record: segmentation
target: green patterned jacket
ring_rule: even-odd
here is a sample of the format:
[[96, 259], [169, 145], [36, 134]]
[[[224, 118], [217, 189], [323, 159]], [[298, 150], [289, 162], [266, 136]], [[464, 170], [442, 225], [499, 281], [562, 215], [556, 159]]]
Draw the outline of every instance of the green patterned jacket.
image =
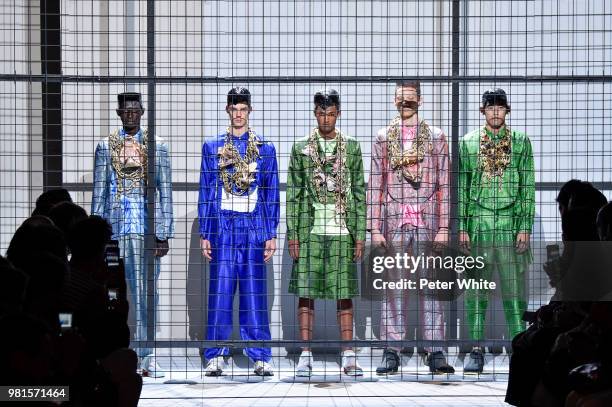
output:
[[[318, 202], [312, 180], [314, 165], [311, 158], [302, 152], [307, 145], [308, 135], [295, 142], [292, 149], [287, 178], [287, 239], [291, 240], [308, 241], [313, 224], [314, 214], [313, 202]], [[355, 240], [365, 240], [366, 234], [366, 196], [362, 156], [359, 143], [355, 138], [344, 135], [346, 139], [346, 152], [347, 158], [346, 166], [350, 176], [350, 189], [347, 199], [347, 213], [345, 219], [347, 228]], [[328, 174], [332, 171], [329, 165], [325, 170]], [[319, 145], [319, 154], [324, 155]]]
[[[535, 178], [533, 154], [530, 140], [524, 132], [512, 130], [511, 145], [511, 160], [502, 177], [495, 177], [488, 181], [484, 179], [478, 156], [480, 147], [480, 129], [476, 129], [464, 136], [460, 142], [459, 206], [458, 210], [460, 231], [468, 231], [469, 218], [480, 215], [481, 208], [492, 211], [501, 211], [513, 209], [511, 213], [514, 220], [512, 227], [515, 233], [522, 232], [527, 232], [531, 233], [535, 214]], [[498, 138], [504, 135], [505, 127], [496, 137], [487, 131], [489, 137]]]

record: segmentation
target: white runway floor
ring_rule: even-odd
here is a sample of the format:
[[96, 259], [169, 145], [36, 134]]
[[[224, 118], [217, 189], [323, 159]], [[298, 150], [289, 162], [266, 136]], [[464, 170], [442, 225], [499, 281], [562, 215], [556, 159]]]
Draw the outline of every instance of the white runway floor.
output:
[[298, 356], [274, 356], [275, 376], [263, 378], [254, 375], [247, 358], [241, 355], [233, 358], [230, 366], [222, 377], [206, 377], [195, 349], [177, 356], [175, 349], [172, 356], [157, 352], [161, 366], [166, 369], [166, 377], [157, 379], [145, 378], [139, 406], [147, 407], [170, 406], [174, 407], [219, 406], [241, 407], [246, 406], [313, 406], [317, 407], [338, 406], [365, 406], [369, 407], [390, 406], [503, 406], [508, 376], [508, 357], [504, 354], [496, 356], [487, 355], [485, 369], [482, 375], [464, 375], [462, 371], [463, 357], [450, 353], [449, 360], [456, 370], [454, 375], [431, 375], [418, 355], [402, 355], [402, 370], [397, 374], [386, 376], [376, 376], [375, 369], [380, 360], [381, 350], [359, 351], [359, 361], [364, 370], [364, 377], [355, 378], [340, 374], [339, 357], [331, 355], [316, 356], [312, 378], [296, 378], [293, 371]]

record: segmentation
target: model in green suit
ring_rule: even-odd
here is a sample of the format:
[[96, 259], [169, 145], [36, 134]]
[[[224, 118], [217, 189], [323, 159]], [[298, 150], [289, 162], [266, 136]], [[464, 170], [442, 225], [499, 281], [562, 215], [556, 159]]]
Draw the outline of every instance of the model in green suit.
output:
[[[366, 198], [362, 157], [359, 143], [353, 138], [345, 135], [334, 126], [340, 114], [340, 97], [336, 90], [324, 90], [316, 93], [314, 98], [315, 108], [314, 112], [318, 126], [306, 137], [296, 142], [292, 149], [287, 179], [287, 217], [289, 248], [294, 262], [289, 291], [299, 296], [298, 313], [301, 340], [308, 341], [312, 339], [314, 315], [314, 299], [337, 299], [337, 310], [342, 340], [353, 340], [353, 308], [351, 298], [358, 294], [356, 262], [363, 254], [366, 229]], [[351, 375], [363, 375], [354, 352], [349, 348], [344, 348], [342, 366], [345, 373]], [[297, 367], [296, 376], [310, 376], [312, 371], [312, 356], [309, 347], [305, 345]]]
[[[487, 120], [484, 126], [465, 135], [460, 143], [459, 210], [459, 241], [465, 252], [470, 251], [473, 256], [484, 256], [486, 266], [469, 277], [491, 280], [494, 268], [499, 272], [503, 306], [510, 337], [514, 336], [525, 328], [521, 318], [526, 308], [526, 296], [524, 291], [525, 271], [530, 259], [529, 241], [533, 223], [535, 207], [534, 163], [531, 143], [526, 134], [509, 128], [506, 124], [506, 116], [510, 111], [505, 91], [500, 88], [484, 92], [480, 110]], [[465, 295], [465, 310], [471, 340], [480, 340], [484, 338], [485, 316], [488, 304], [488, 290], [466, 290]], [[463, 369], [467, 372], [481, 372], [484, 364], [483, 352], [479, 347], [475, 347], [470, 354], [469, 361]]]

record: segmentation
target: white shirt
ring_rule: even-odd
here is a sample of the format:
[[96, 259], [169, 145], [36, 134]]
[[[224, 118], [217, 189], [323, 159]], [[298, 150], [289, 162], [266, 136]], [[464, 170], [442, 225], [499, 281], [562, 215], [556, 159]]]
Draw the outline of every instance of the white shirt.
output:
[[253, 191], [249, 194], [246, 193], [242, 195], [236, 195], [228, 193], [223, 188], [222, 190], [221, 209], [230, 211], [246, 213], [253, 212], [255, 208], [258, 199], [257, 190], [256, 186]]

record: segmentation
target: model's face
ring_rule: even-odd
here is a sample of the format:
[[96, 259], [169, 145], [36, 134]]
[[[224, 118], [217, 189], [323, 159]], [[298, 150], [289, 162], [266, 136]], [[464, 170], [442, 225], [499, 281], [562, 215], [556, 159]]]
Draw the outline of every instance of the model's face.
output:
[[328, 134], [334, 131], [338, 117], [340, 116], [340, 112], [336, 105], [324, 109], [319, 106], [315, 108], [314, 112], [317, 122], [319, 130], [322, 134]]
[[251, 109], [249, 105], [245, 103], [241, 103], [233, 105], [229, 105], [225, 108], [228, 113], [232, 127], [239, 129], [248, 126], [250, 111], [251, 113]]
[[484, 114], [486, 121], [487, 125], [491, 128], [495, 130], [499, 129], [504, 126], [505, 122], [505, 118], [509, 111], [506, 106], [490, 105], [484, 108], [481, 108], [481, 112]]
[[122, 123], [125, 128], [139, 128], [140, 126], [142, 115], [144, 114], [144, 110], [141, 105], [138, 101], [126, 101], [121, 108], [116, 110], [118, 115], [121, 119]]
[[419, 106], [421, 106], [422, 102], [421, 98], [418, 96], [416, 88], [408, 86], [404, 86], [396, 88], [395, 97], [394, 103], [402, 119], [406, 119], [410, 118], [415, 115], [418, 111]]

